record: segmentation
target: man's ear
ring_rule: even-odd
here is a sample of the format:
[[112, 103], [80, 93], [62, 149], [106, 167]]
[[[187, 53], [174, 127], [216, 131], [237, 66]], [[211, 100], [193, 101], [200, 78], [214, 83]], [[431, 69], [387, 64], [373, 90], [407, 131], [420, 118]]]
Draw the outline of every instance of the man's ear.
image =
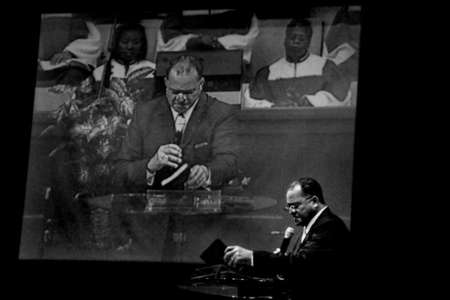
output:
[[164, 83], [167, 88], [168, 85], [168, 79], [166, 75], [164, 78]]
[[203, 90], [203, 87], [205, 82], [205, 78], [203, 77], [201, 77], [200, 82], [200, 89]]
[[318, 204], [319, 202], [319, 200], [317, 196], [312, 196], [310, 199], [310, 200], [313, 204], [315, 208]]

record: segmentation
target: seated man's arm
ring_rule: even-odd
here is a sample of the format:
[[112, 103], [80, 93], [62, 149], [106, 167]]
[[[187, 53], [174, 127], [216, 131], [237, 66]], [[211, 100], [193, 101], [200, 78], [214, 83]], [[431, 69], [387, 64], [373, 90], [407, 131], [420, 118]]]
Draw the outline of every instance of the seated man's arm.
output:
[[182, 51], [186, 50], [186, 45], [189, 40], [198, 36], [199, 35], [193, 34], [182, 34], [178, 36], [176, 36], [166, 41], [165, 42], [163, 38], [163, 34], [160, 29], [159, 31], [158, 29], [157, 38], [157, 52], [168, 51]]
[[242, 49], [244, 53], [243, 52], [243, 57], [245, 61], [250, 62], [251, 56], [251, 50], [252, 46], [256, 39], [259, 34], [259, 30], [258, 23], [256, 16], [252, 16], [251, 26], [247, 34], [244, 35], [240, 34], [231, 34], [222, 36], [217, 39], [219, 43], [223, 45], [225, 49], [230, 50], [238, 49]]
[[300, 250], [295, 253], [289, 253], [286, 255], [279, 255], [264, 251], [253, 251], [253, 261], [255, 269], [264, 272], [301, 272], [308, 268], [312, 268], [338, 262], [346, 255], [348, 238], [335, 223], [331, 222], [323, 225], [312, 233], [310, 238], [305, 243]]
[[186, 50], [186, 44], [189, 39], [199, 36], [197, 35], [188, 33], [183, 30], [182, 20], [182, 16], [175, 14], [170, 14], [163, 22], [160, 27], [157, 33], [157, 52], [164, 51], [182, 51]]
[[205, 165], [210, 169], [211, 181], [211, 186], [219, 186], [224, 184], [238, 174], [238, 158], [239, 144], [237, 138], [238, 124], [235, 115], [231, 111], [217, 123], [213, 136], [212, 145], [212, 160]]
[[252, 45], [259, 33], [258, 23], [255, 15], [252, 18], [251, 26], [247, 34], [229, 34], [218, 38], [218, 40], [227, 50], [240, 49], [245, 49]]
[[249, 88], [250, 92], [250, 96], [252, 99], [259, 100], [265, 100], [273, 102], [274, 98], [273, 94], [270, 87], [268, 83], [269, 69], [268, 67], [264, 67], [257, 71], [257, 72], [254, 79], [251, 82]]
[[322, 90], [317, 92], [313, 95], [305, 95], [305, 97], [309, 103], [313, 106], [317, 107], [330, 106], [344, 106], [349, 105], [351, 96], [350, 87], [350, 81], [340, 72], [335, 64], [331, 61], [327, 60], [323, 68], [323, 75], [325, 82]]

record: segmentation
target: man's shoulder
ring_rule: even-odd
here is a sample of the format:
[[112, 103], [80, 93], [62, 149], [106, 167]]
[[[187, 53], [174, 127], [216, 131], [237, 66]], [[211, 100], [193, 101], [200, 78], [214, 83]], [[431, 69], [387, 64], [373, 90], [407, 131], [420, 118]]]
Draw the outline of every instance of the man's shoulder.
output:
[[220, 100], [214, 97], [207, 94], [207, 102], [209, 113], [219, 116], [224, 116], [235, 113], [236, 109], [231, 105]]
[[285, 57], [283, 57], [276, 59], [276, 60], [262, 68], [260, 69], [262, 70], [266, 69], [270, 72], [274, 72], [273, 71], [281, 68], [281, 69], [285, 68], [288, 63]]
[[342, 218], [341, 218], [333, 212], [331, 211], [329, 207], [323, 211], [323, 212], [317, 221], [318, 225], [321, 225], [325, 227], [330, 227], [336, 229], [343, 229], [344, 231], [348, 231], [348, 229], [345, 224], [345, 223]]

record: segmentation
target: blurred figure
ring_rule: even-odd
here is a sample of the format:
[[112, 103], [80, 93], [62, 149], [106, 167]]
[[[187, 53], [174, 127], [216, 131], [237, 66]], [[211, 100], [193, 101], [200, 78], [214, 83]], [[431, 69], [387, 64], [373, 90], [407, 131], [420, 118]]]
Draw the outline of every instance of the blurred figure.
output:
[[42, 19], [40, 43], [40, 53], [39, 58], [41, 62], [38, 66], [37, 80], [39, 85], [63, 85], [76, 86], [91, 74], [92, 70], [97, 66], [97, 61], [100, 56], [102, 46], [100, 33], [93, 20], [86, 16], [77, 15], [72, 17], [57, 17], [47, 16]]
[[259, 33], [257, 18], [253, 13], [245, 11], [231, 10], [223, 10], [213, 14], [193, 15], [185, 15], [181, 12], [171, 14], [164, 20], [158, 33], [157, 42], [157, 52], [165, 51], [204, 50], [234, 50], [239, 49], [243, 50], [243, 58], [245, 63], [250, 63], [252, 48], [254, 42]]
[[[343, 75], [347, 77], [351, 81], [358, 81], [359, 47], [361, 23], [360, 11], [359, 7], [346, 6], [337, 8], [331, 11], [335, 12], [329, 24], [328, 29], [325, 34], [325, 37], [323, 51], [323, 56], [331, 60], [336, 64]], [[326, 13], [319, 10], [316, 14], [318, 18], [326, 18]]]

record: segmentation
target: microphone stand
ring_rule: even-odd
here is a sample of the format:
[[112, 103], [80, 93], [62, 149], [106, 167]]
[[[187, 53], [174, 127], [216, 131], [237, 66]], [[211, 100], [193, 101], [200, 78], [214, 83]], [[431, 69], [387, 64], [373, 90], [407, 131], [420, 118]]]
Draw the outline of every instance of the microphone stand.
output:
[[[112, 56], [114, 40], [115, 40], [117, 21], [117, 15], [116, 17], [115, 15], [113, 24], [111, 28], [110, 33], [108, 44], [108, 58], [102, 73], [102, 76], [99, 89], [96, 100], [96, 102], [98, 102], [105, 88], [109, 88], [110, 84]], [[115, 111], [119, 114], [119, 111], [115, 104], [112, 105]]]
[[108, 57], [107, 61], [103, 70], [101, 82], [97, 99], [100, 98], [101, 95], [104, 89], [105, 88], [109, 88], [110, 84], [111, 68], [112, 57], [113, 45], [115, 37], [117, 21], [117, 16], [115, 16], [113, 25], [111, 28], [109, 40], [108, 45]]

